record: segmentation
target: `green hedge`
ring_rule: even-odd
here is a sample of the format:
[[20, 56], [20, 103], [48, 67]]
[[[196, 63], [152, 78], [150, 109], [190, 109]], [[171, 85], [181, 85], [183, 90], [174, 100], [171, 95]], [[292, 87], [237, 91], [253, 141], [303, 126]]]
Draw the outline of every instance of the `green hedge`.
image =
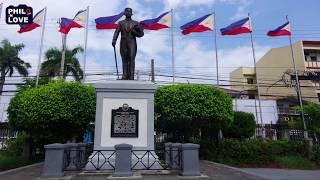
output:
[[217, 162], [233, 165], [240, 166], [238, 165], [255, 164], [266, 164], [275, 162], [276, 158], [280, 156], [296, 156], [307, 157], [307, 150], [303, 143], [297, 143], [290, 141], [288, 141], [254, 140], [241, 141], [232, 139], [224, 139], [224, 141], [220, 143], [215, 144], [211, 142], [205, 141], [200, 141], [200, 154], [201, 158], [211, 160]]
[[225, 129], [224, 132], [223, 131], [225, 137], [235, 138], [240, 139], [250, 138], [250, 137], [254, 136], [255, 131], [256, 127], [256, 124], [254, 115], [252, 113], [242, 112], [234, 112], [234, 119], [229, 128]]

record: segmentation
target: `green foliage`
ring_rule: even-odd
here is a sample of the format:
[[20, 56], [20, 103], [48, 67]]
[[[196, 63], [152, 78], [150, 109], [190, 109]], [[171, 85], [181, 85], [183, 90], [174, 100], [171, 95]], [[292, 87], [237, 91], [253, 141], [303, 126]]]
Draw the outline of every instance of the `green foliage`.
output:
[[11, 45], [11, 44], [7, 39], [0, 41], [0, 95], [2, 94], [3, 86], [5, 82], [6, 76], [10, 76], [11, 77], [16, 70], [20, 75], [24, 76], [28, 76], [28, 68], [32, 68], [30, 64], [23, 61], [19, 56], [19, 54], [24, 47], [24, 45], [23, 44]]
[[[50, 48], [45, 54], [46, 61], [44, 61], [41, 65], [40, 75], [51, 77], [52, 78], [58, 76], [60, 73], [60, 69], [62, 57], [62, 51], [56, 48]], [[76, 81], [80, 81], [83, 77], [83, 71], [80, 66], [79, 60], [77, 59], [77, 55], [82, 52], [83, 52], [83, 47], [79, 46], [73, 49], [66, 49], [65, 52], [65, 63], [63, 77], [65, 78], [70, 72]]]
[[274, 163], [277, 157], [292, 156], [297, 156], [306, 157], [307, 151], [303, 143], [297, 143], [290, 141], [288, 141], [254, 140], [241, 141], [232, 139], [224, 139], [224, 141], [218, 144], [214, 144], [209, 142], [203, 141], [200, 142], [200, 157], [222, 163], [239, 166], [254, 164], [263, 164]]
[[8, 109], [8, 117], [10, 126], [17, 130], [24, 131], [34, 138], [53, 142], [64, 142], [76, 136], [80, 136], [88, 127], [90, 122], [94, 121], [95, 109], [95, 89], [92, 87], [73, 82], [55, 81], [48, 84], [40, 86], [37, 88], [31, 88], [18, 93], [15, 97], [11, 99]]
[[26, 159], [21, 156], [12, 155], [12, 154], [5, 151], [0, 151], [0, 171], [11, 169], [23, 166], [34, 163], [38, 160], [34, 160], [30, 161]]
[[[25, 79], [24, 78], [23, 83], [22, 85], [17, 85], [17, 90], [19, 91], [23, 91], [30, 88], [36, 87], [36, 78], [27, 78], [29, 79]], [[46, 84], [48, 84], [50, 80], [48, 77], [40, 77], [38, 82], [38, 86]]]
[[29, 136], [24, 133], [20, 134], [19, 134], [16, 139], [12, 139], [10, 140], [6, 143], [6, 147], [5, 149], [8, 154], [15, 156], [21, 156], [23, 151], [23, 149], [25, 145], [28, 138], [28, 137]]
[[320, 165], [320, 145], [313, 145], [312, 149], [311, 158], [311, 159], [319, 165]]
[[255, 132], [256, 126], [255, 118], [253, 114], [252, 113], [240, 112], [235, 112], [234, 115], [234, 119], [229, 128], [227, 128], [224, 132], [224, 136], [226, 137], [242, 139], [245, 138], [249, 138], [253, 136]]
[[211, 132], [220, 128], [227, 127], [233, 119], [232, 100], [230, 96], [218, 89], [210, 86], [191, 84], [178, 84], [180, 85], [175, 85], [160, 87], [156, 90], [155, 95], [156, 130], [168, 132], [182, 136], [186, 139], [191, 136], [198, 136], [201, 130], [202, 137], [208, 137]]
[[312, 103], [308, 103], [310, 104], [304, 105], [304, 112], [306, 115], [306, 120], [307, 126], [308, 128], [314, 130], [312, 131], [319, 135], [320, 135], [320, 106], [316, 104]]
[[308, 170], [313, 169], [314, 164], [309, 160], [306, 158], [299, 156], [278, 156], [280, 157], [276, 157], [274, 162], [280, 166], [281, 167], [287, 168], [290, 169], [303, 169]]

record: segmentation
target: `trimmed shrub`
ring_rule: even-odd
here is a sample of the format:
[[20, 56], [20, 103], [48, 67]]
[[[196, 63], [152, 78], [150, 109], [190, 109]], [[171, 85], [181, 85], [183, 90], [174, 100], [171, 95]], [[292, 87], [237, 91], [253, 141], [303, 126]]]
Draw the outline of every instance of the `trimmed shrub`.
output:
[[78, 83], [59, 81], [55, 81], [48, 84], [40, 86], [37, 88], [30, 88], [20, 92], [13, 98], [11, 100], [8, 109], [8, 113], [9, 125], [13, 128], [20, 131], [24, 131], [34, 139], [41, 141], [47, 141], [44, 143], [57, 142], [64, 142], [78, 136], [82, 136], [83, 132], [85, 132], [89, 126], [90, 122], [94, 121], [95, 111], [95, 89], [92, 87]]
[[236, 138], [240, 139], [249, 138], [253, 136], [255, 132], [256, 124], [254, 115], [252, 113], [242, 112], [235, 112], [234, 115], [234, 119], [229, 128], [227, 128], [224, 132], [225, 137]]
[[201, 134], [201, 138], [208, 138], [220, 128], [227, 127], [233, 119], [232, 100], [230, 96], [217, 88], [205, 85], [187, 84], [178, 84], [180, 85], [175, 85], [160, 87], [155, 91], [155, 99], [156, 129], [159, 131], [173, 133], [175, 138], [181, 137], [184, 139], [177, 139], [181, 142], [184, 141], [184, 142], [188, 141], [190, 136], [197, 137]]

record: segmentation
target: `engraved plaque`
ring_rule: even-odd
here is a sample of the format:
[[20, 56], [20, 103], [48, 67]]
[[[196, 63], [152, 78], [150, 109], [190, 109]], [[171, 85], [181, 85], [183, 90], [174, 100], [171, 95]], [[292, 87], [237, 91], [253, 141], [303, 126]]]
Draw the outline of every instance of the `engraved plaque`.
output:
[[131, 107], [130, 108], [128, 104], [123, 104], [123, 106], [118, 108], [119, 109], [112, 109], [111, 126], [111, 137], [138, 137], [138, 116], [139, 110], [136, 110]]

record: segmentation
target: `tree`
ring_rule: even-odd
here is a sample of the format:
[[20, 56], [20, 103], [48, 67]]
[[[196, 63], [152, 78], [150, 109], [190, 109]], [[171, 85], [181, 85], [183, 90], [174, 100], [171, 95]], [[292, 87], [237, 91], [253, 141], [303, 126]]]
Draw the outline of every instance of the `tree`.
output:
[[218, 129], [227, 127], [233, 119], [232, 98], [220, 90], [214, 87], [203, 85], [180, 84], [178, 85], [174, 85], [161, 87], [156, 90], [155, 95], [156, 130], [171, 133], [177, 138], [180, 137], [180, 139], [175, 139], [182, 141], [189, 141], [189, 137], [193, 136], [197, 137], [201, 134], [201, 139], [213, 138], [217, 136]]
[[6, 39], [2, 41], [1, 40], [0, 49], [0, 96], [2, 93], [3, 88], [6, 78], [7, 74], [11, 77], [15, 71], [16, 70], [20, 75], [24, 76], [28, 76], [28, 68], [31, 68], [31, 65], [28, 63], [23, 61], [19, 56], [20, 51], [24, 48], [24, 44], [11, 45], [11, 43]]
[[[23, 84], [21, 84], [17, 85], [17, 91], [23, 91], [30, 88], [36, 87], [36, 78], [28, 78], [23, 80]], [[46, 84], [48, 84], [50, 81], [49, 77], [39, 77], [38, 86]]]
[[39, 142], [48, 143], [58, 142], [63, 143], [76, 137], [82, 136], [84, 132], [88, 129], [89, 123], [94, 121], [95, 113], [95, 90], [93, 87], [81, 84], [77, 82], [65, 82], [60, 80], [58, 81], [53, 81], [48, 84], [39, 86], [38, 88], [30, 88], [17, 93], [15, 97], [11, 99], [8, 109], [8, 113], [9, 125], [16, 130], [24, 131], [34, 139]]
[[255, 132], [256, 124], [254, 115], [252, 113], [242, 112], [235, 112], [234, 115], [234, 119], [230, 126], [226, 130], [225, 128], [224, 135], [227, 137], [236, 138], [238, 139], [249, 138], [253, 136]]
[[[52, 78], [60, 75], [60, 70], [62, 57], [62, 53], [59, 49], [55, 48], [50, 48], [45, 54], [46, 61], [41, 64], [41, 66], [40, 75], [44, 76], [48, 76]], [[83, 77], [83, 71], [80, 66], [80, 64], [76, 56], [78, 53], [83, 52], [83, 48], [79, 46], [71, 50], [70, 49], [66, 49], [65, 56], [65, 61], [63, 77], [64, 79], [68, 75], [70, 72], [76, 81], [80, 81]]]
[[304, 110], [304, 113], [307, 115], [305, 116], [306, 124], [307, 128], [312, 130], [314, 133], [314, 135], [315, 137], [320, 136], [320, 106], [316, 104], [312, 103], [310, 103], [308, 104], [303, 106]]

